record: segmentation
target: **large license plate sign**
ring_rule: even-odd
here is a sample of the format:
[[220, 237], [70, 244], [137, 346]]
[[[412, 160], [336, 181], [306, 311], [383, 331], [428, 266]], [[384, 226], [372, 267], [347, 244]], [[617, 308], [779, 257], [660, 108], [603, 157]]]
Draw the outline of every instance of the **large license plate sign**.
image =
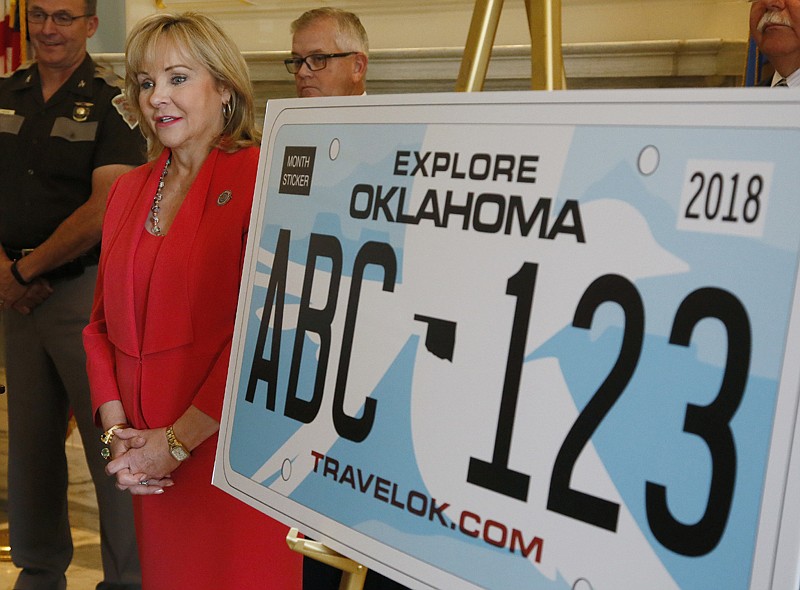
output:
[[762, 93], [535, 93], [364, 99], [360, 102], [288, 101], [270, 103], [215, 476], [217, 485], [363, 563], [416, 588], [728, 589], [797, 587], [798, 498], [792, 452], [799, 394], [795, 290], [800, 236], [798, 105]]

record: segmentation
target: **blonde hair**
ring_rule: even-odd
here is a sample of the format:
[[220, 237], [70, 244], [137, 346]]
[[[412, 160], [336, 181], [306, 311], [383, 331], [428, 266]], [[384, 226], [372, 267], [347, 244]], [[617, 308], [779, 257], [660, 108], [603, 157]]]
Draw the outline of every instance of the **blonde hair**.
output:
[[321, 7], [307, 11], [291, 23], [289, 31], [293, 34], [322, 19], [331, 19], [336, 25], [335, 35], [336, 43], [341, 51], [356, 51], [368, 55], [369, 49], [368, 36], [358, 16], [351, 12], [332, 7]]
[[259, 144], [262, 136], [255, 124], [253, 90], [247, 65], [235, 44], [219, 25], [205, 15], [193, 11], [180, 14], [168, 13], [157, 13], [144, 18], [135, 25], [128, 35], [125, 48], [126, 92], [130, 107], [136, 115], [141, 129], [147, 140], [149, 159], [155, 159], [164, 149], [156, 134], [144, 119], [139, 103], [140, 85], [137, 76], [143, 71], [146, 64], [154, 60], [158, 45], [161, 40], [170, 41], [177, 49], [201, 63], [220, 84], [230, 92], [231, 115], [225, 117], [225, 127], [213, 146], [228, 152]]

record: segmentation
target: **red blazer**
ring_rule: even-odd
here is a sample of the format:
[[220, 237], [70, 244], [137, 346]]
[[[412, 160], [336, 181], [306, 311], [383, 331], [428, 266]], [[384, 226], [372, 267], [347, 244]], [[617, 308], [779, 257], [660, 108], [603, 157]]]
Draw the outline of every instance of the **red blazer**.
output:
[[[109, 400], [121, 400], [128, 419], [135, 428], [157, 428], [171, 424], [192, 404], [219, 421], [221, 412], [258, 160], [257, 147], [228, 154], [215, 150], [209, 154], [160, 247], [152, 272], [144, 333], [139, 335], [134, 310], [134, 257], [167, 155], [122, 176], [111, 189], [103, 230], [102, 252], [92, 317], [84, 333], [94, 410]], [[160, 495], [133, 496], [143, 587], [179, 590], [260, 589], [265, 587], [300, 590], [302, 557], [285, 546], [286, 527], [211, 485], [217, 438], [214, 434], [192, 451], [192, 456], [171, 474], [175, 485]], [[175, 559], [175, 548], [180, 546], [180, 559]], [[229, 190], [232, 198], [220, 197]]]
[[[229, 154], [214, 149], [205, 161], [169, 230], [157, 256], [152, 274], [144, 334], [140, 336], [135, 319], [133, 293], [134, 254], [147, 218], [168, 151], [154, 161], [120, 177], [111, 190], [103, 226], [102, 251], [92, 316], [83, 333], [94, 411], [110, 400], [121, 400], [132, 425], [137, 428], [156, 428], [171, 424], [192, 404], [216, 419], [220, 418], [259, 153], [256, 147]], [[231, 199], [219, 196], [230, 190]]]

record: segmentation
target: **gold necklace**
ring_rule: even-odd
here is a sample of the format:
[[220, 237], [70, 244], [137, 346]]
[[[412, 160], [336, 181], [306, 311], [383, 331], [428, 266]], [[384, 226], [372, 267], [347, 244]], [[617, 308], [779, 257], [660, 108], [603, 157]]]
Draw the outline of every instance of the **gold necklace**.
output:
[[165, 182], [165, 178], [168, 172], [168, 169], [171, 163], [171, 154], [166, 161], [160, 177], [158, 186], [153, 200], [153, 204], [151, 208], [151, 213], [152, 233], [156, 236], [162, 236], [162, 231], [159, 225], [159, 218], [158, 214], [160, 210], [160, 205], [163, 195], [162, 193]]

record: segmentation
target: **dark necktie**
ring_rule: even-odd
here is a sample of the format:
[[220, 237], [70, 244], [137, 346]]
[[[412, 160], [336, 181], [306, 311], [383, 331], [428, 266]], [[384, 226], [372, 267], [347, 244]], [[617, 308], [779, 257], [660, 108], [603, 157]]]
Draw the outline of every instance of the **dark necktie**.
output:
[[775, 85], [775, 87], [788, 87], [788, 84], [786, 79], [785, 78], [781, 78]]

